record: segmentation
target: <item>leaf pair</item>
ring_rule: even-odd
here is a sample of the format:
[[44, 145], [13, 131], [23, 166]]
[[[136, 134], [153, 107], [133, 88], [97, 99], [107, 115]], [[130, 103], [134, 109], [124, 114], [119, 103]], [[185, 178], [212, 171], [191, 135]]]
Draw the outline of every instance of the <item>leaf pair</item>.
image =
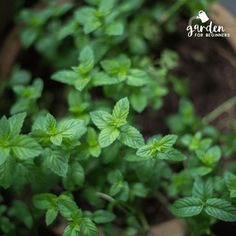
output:
[[211, 180], [206, 181], [205, 183], [200, 180], [197, 180], [194, 185], [192, 197], [188, 197], [178, 200], [174, 203], [172, 207], [172, 211], [176, 216], [181, 217], [190, 217], [198, 215], [204, 211], [208, 215], [223, 221], [227, 221], [231, 222], [236, 221], [236, 207], [232, 206], [230, 202], [224, 199], [218, 198], [212, 198], [213, 189], [213, 185]]
[[99, 135], [99, 143], [101, 147], [106, 147], [110, 145], [117, 139], [122, 143], [132, 148], [137, 148], [143, 145], [144, 141], [142, 136], [140, 132], [135, 128], [127, 123], [127, 117], [129, 113], [129, 102], [127, 98], [123, 98], [117, 102], [111, 114], [105, 111], [96, 111], [90, 113], [92, 121], [101, 131]]
[[122, 23], [117, 21], [114, 16], [111, 15], [115, 6], [115, 0], [102, 0], [99, 5], [98, 8], [88, 7], [84, 7], [78, 10], [75, 15], [76, 20], [83, 26], [84, 33], [87, 34], [91, 33], [100, 28], [103, 30], [106, 35], [115, 36], [122, 35], [124, 30], [124, 27]]
[[74, 86], [78, 91], [81, 91], [87, 86], [91, 79], [91, 77], [90, 73], [94, 67], [95, 63], [95, 60], [93, 50], [88, 46], [86, 46], [80, 53], [79, 58], [79, 62], [80, 62], [79, 66], [75, 67], [72, 67], [72, 70], [64, 70], [57, 72], [56, 73], [52, 75], [52, 79], [66, 84]]
[[50, 143], [56, 146], [61, 146], [63, 142], [63, 141], [70, 140], [78, 140], [86, 131], [87, 130], [85, 126], [84, 122], [78, 119], [66, 119], [59, 122], [57, 122], [55, 118], [50, 114], [49, 113], [44, 117], [39, 117], [35, 122], [33, 125], [32, 130], [32, 134], [41, 144], [46, 146], [47, 147]]
[[172, 147], [176, 141], [178, 136], [174, 135], [167, 135], [162, 138], [155, 138], [151, 140], [148, 144], [143, 146], [138, 149], [137, 154], [138, 156], [142, 157], [142, 160], [145, 160], [155, 158], [161, 160], [178, 161], [182, 161], [186, 159], [186, 157], [181, 153], [177, 150]]
[[4, 164], [8, 157], [11, 156], [17, 157], [20, 160], [24, 160], [31, 159], [41, 154], [42, 149], [41, 148], [39, 144], [31, 137], [27, 135], [22, 135], [20, 134], [26, 114], [27, 113], [21, 113], [10, 117], [8, 120], [5, 116], [1, 118], [0, 123], [0, 165]]
[[95, 75], [94, 84], [96, 85], [117, 84], [121, 82], [125, 81], [127, 85], [135, 87], [140, 87], [148, 83], [149, 82], [149, 78], [147, 73], [143, 70], [135, 68], [131, 68], [131, 60], [125, 55], [121, 55], [114, 59], [105, 60], [101, 61], [101, 66], [106, 73], [106, 74], [102, 73], [102, 72], [96, 76]]

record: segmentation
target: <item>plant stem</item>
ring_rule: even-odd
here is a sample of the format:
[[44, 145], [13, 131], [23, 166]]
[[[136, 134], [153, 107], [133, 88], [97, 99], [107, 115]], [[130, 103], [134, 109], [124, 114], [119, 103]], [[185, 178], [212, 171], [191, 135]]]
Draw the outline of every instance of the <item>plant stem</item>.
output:
[[161, 20], [161, 24], [165, 23], [169, 18], [173, 15], [185, 4], [186, 0], [179, 0], [177, 1], [162, 15]]
[[205, 122], [209, 123], [213, 121], [217, 118], [224, 113], [229, 110], [236, 105], [236, 96], [235, 96], [231, 98], [216, 108], [211, 112], [204, 117], [202, 118], [203, 122]]

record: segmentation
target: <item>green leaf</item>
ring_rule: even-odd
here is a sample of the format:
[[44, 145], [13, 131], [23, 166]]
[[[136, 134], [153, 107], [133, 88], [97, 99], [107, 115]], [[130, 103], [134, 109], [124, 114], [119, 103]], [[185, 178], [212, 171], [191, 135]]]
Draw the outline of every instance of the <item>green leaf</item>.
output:
[[48, 226], [54, 222], [58, 214], [58, 210], [55, 208], [51, 208], [47, 210], [46, 215], [45, 222], [46, 220], [46, 225]]
[[8, 120], [10, 127], [11, 135], [14, 136], [20, 134], [23, 124], [24, 120], [25, 120], [26, 114], [25, 112], [21, 113], [20, 113], [13, 116], [8, 119]]
[[213, 198], [211, 198], [207, 200], [206, 204], [205, 211], [207, 214], [220, 220], [231, 222], [235, 222], [236, 220], [236, 208], [229, 202], [223, 199]]
[[126, 77], [131, 65], [131, 61], [128, 57], [124, 55], [121, 55], [115, 59], [107, 60], [103, 60], [101, 63], [102, 68], [110, 75], [114, 77], [117, 77], [119, 81], [122, 81], [126, 79]]
[[77, 187], [79, 186], [83, 186], [85, 175], [83, 167], [77, 162], [74, 162], [69, 165], [68, 171], [66, 176], [63, 180], [63, 183], [66, 189], [72, 191], [79, 188]]
[[83, 25], [83, 29], [86, 35], [94, 31], [99, 28], [102, 24], [99, 18], [96, 16], [97, 12], [94, 8], [88, 7], [84, 7], [77, 11], [76, 11], [75, 15], [76, 19], [79, 23]]
[[63, 236], [78, 236], [78, 234], [80, 231], [80, 226], [77, 224], [72, 223], [67, 226], [66, 227], [64, 230]]
[[46, 153], [45, 159], [46, 161], [47, 167], [51, 169], [54, 173], [62, 177], [65, 177], [67, 173], [68, 169], [68, 155], [66, 155], [63, 151], [59, 150], [48, 150]]
[[98, 231], [95, 225], [91, 220], [87, 218], [83, 218], [81, 222], [81, 232], [83, 236], [96, 236], [100, 235], [98, 233]]
[[[165, 153], [172, 150], [171, 148], [176, 141], [177, 137], [176, 135], [167, 135], [162, 138], [156, 139], [156, 138], [154, 139], [148, 144], [138, 149], [137, 154], [138, 156], [145, 157], [150, 157], [150, 158], [154, 157], [158, 154], [163, 153]], [[165, 157], [164, 156], [161, 158], [168, 158], [167, 156]], [[173, 155], [172, 158], [174, 158]], [[179, 159], [178, 157], [177, 159]], [[179, 157], [179, 154], [178, 155]]]
[[112, 114], [113, 120], [114, 118], [115, 126], [118, 127], [119, 127], [127, 123], [127, 121], [126, 120], [129, 113], [129, 102], [127, 97], [126, 97], [122, 99], [120, 99], [115, 105]]
[[99, 12], [100, 12], [104, 15], [105, 15], [109, 14], [114, 7], [115, 5], [116, 0], [101, 0], [99, 6], [99, 10], [98, 8]]
[[120, 133], [121, 132], [117, 129], [112, 127], [109, 127], [104, 129], [100, 132], [99, 137], [99, 143], [102, 148], [103, 146], [103, 148], [108, 146], [112, 144], [118, 137]]
[[204, 181], [200, 179], [196, 179], [194, 183], [192, 195], [195, 197], [202, 199], [204, 201], [211, 197], [212, 197], [213, 191], [213, 184], [212, 179], [208, 179], [207, 181], [203, 182]]
[[161, 152], [157, 154], [157, 159], [163, 160], [174, 161], [183, 161], [187, 159], [188, 158], [179, 151], [173, 148], [169, 148], [171, 149], [165, 152]]
[[81, 211], [77, 206], [73, 199], [70, 197], [66, 195], [60, 195], [57, 201], [58, 207], [61, 215], [65, 218], [70, 221], [74, 219], [75, 218], [80, 218], [82, 216], [82, 212]]
[[77, 119], [66, 119], [60, 122], [59, 121], [58, 127], [58, 131], [63, 137], [64, 138], [72, 139], [79, 138], [84, 134], [87, 130], [85, 126], [84, 121]]
[[131, 105], [135, 111], [140, 112], [142, 112], [146, 107], [148, 103], [148, 100], [146, 95], [142, 93], [133, 93], [130, 98]]
[[115, 219], [115, 215], [111, 212], [103, 210], [97, 210], [97, 211], [93, 213], [93, 221], [98, 224], [103, 224], [111, 222]]
[[92, 48], [88, 46], [86, 46], [81, 52], [79, 58], [80, 64], [79, 68], [81, 73], [85, 74], [92, 70], [94, 66], [94, 54]]
[[11, 147], [13, 154], [17, 157], [22, 160], [25, 160], [33, 158], [41, 154], [42, 150], [38, 143], [32, 138], [28, 136], [24, 135], [20, 135], [11, 140]]
[[10, 187], [14, 179], [14, 175], [15, 171], [16, 161], [14, 157], [9, 156], [4, 163], [5, 164], [0, 165], [0, 186], [4, 187], [2, 188], [6, 188]]
[[203, 209], [204, 204], [203, 203], [201, 199], [194, 197], [185, 197], [187, 198], [180, 199], [176, 201], [175, 202], [172, 206], [172, 211], [176, 216], [181, 217], [191, 217], [197, 215], [199, 215]]
[[6, 117], [4, 115], [0, 120], [0, 139], [5, 141], [5, 140], [9, 138], [10, 134], [10, 125]]
[[226, 172], [224, 176], [224, 179], [227, 187], [230, 192], [230, 196], [231, 198], [235, 198], [236, 196], [236, 175], [233, 174], [229, 172]]
[[6, 162], [8, 155], [9, 157], [10, 152], [10, 148], [2, 147], [0, 145], [0, 166], [5, 163], [5, 160]]
[[214, 165], [216, 163], [220, 160], [221, 156], [221, 149], [217, 146], [215, 146], [209, 149], [205, 152], [206, 151], [199, 150], [196, 152], [198, 157], [205, 165], [210, 166]]
[[129, 125], [128, 125], [121, 127], [121, 131], [119, 139], [122, 143], [132, 148], [139, 148], [144, 145], [144, 140], [142, 134], [135, 128]]
[[74, 85], [77, 80], [81, 79], [81, 75], [80, 74], [70, 70], [63, 70], [59, 71], [53, 74], [51, 78], [56, 81], [70, 85]]
[[38, 194], [33, 196], [33, 202], [36, 208], [43, 210], [47, 210], [55, 207], [56, 205], [57, 196], [53, 194], [49, 193], [45, 193], [41, 194]]
[[119, 36], [123, 34], [124, 30], [124, 25], [122, 23], [118, 22], [114, 22], [106, 26], [105, 31], [106, 34], [112, 36]]
[[148, 83], [149, 82], [149, 78], [146, 72], [142, 70], [138, 69], [132, 69], [131, 71], [130, 69], [127, 79], [127, 84], [131, 86], [142, 86]]
[[95, 112], [91, 112], [90, 115], [93, 122], [99, 129], [104, 129], [110, 127], [111, 119], [112, 121], [112, 116], [108, 113], [104, 111], [93, 111]]

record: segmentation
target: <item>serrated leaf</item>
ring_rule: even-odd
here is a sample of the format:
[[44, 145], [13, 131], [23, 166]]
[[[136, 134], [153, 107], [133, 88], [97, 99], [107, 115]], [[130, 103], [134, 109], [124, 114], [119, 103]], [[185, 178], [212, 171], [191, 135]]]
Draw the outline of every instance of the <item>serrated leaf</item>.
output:
[[236, 220], [236, 208], [229, 202], [223, 199], [213, 198], [211, 198], [207, 200], [206, 204], [205, 211], [207, 214], [220, 220], [231, 222], [235, 222]]
[[90, 115], [93, 122], [99, 129], [104, 129], [110, 127], [110, 122], [111, 124], [112, 117], [108, 112], [102, 111], [93, 111], [95, 112], [91, 112]]
[[129, 72], [128, 76], [127, 77], [127, 84], [131, 86], [138, 86], [136, 87], [142, 86], [148, 83], [149, 78], [146, 72], [142, 70], [138, 69], [131, 69]]
[[112, 144], [118, 137], [120, 133], [118, 129], [111, 127], [109, 127], [104, 129], [100, 132], [99, 137], [99, 143], [102, 148], [103, 146], [103, 148], [108, 146]]
[[43, 210], [47, 210], [51, 208], [54, 208], [56, 205], [57, 196], [53, 194], [49, 193], [44, 193], [42, 194], [38, 194], [33, 196], [33, 202], [36, 208]]
[[[167, 151], [171, 151], [171, 149], [173, 145], [176, 141], [177, 137], [176, 135], [167, 135], [162, 138], [157, 139], [153, 139], [150, 143], [138, 149], [137, 154], [138, 156], [145, 157], [150, 157], [150, 158], [154, 157], [158, 154], [162, 153], [166, 153]], [[164, 156], [163, 154], [163, 158], [165, 158]]]
[[120, 137], [119, 138], [120, 142], [132, 148], [138, 148], [144, 145], [144, 140], [142, 134], [135, 128], [129, 125], [125, 125], [127, 126], [123, 126], [121, 129]]
[[81, 52], [79, 58], [80, 64], [79, 69], [80, 67], [80, 72], [84, 74], [84, 73], [88, 73], [89, 71], [93, 69], [94, 65], [94, 54], [92, 48], [88, 46], [86, 46]]
[[42, 150], [39, 144], [32, 138], [28, 136], [24, 135], [18, 135], [20, 136], [16, 136], [12, 141], [11, 139], [11, 149], [14, 155], [20, 159], [23, 160], [25, 160], [33, 158], [41, 154]]
[[215, 146], [209, 149], [205, 152], [200, 150], [196, 152], [198, 157], [205, 165], [210, 166], [214, 165], [216, 163], [220, 160], [221, 156], [221, 149], [217, 146]]
[[59, 121], [58, 127], [58, 131], [63, 137], [64, 138], [70, 138], [68, 139], [78, 138], [82, 136], [86, 131], [87, 130], [83, 121], [78, 119], [67, 119], [60, 122]]
[[185, 197], [187, 198], [180, 199], [176, 201], [175, 202], [172, 206], [172, 211], [176, 216], [181, 217], [191, 217], [197, 215], [199, 215], [203, 209], [204, 204], [203, 203], [201, 199], [194, 197]]
[[10, 148], [2, 147], [0, 145], [0, 165], [4, 164], [7, 159], [8, 155], [9, 157], [10, 152]]
[[51, 208], [47, 210], [45, 218], [46, 224], [48, 226], [54, 222], [58, 214], [58, 210], [55, 208]]
[[204, 182], [204, 181], [200, 179], [196, 179], [194, 183], [192, 195], [195, 197], [202, 199], [204, 201], [209, 198], [212, 197], [213, 191], [213, 184], [212, 179], [208, 179], [208, 180]]
[[97, 211], [93, 213], [93, 221], [98, 224], [103, 224], [111, 222], [115, 219], [115, 215], [111, 212], [103, 210], [97, 210]]
[[173, 148], [169, 148], [171, 149], [165, 152], [161, 152], [156, 155], [157, 159], [163, 160], [174, 161], [183, 161], [187, 159], [188, 158], [179, 151]]
[[81, 211], [76, 204], [72, 198], [66, 195], [60, 195], [57, 201], [58, 207], [59, 210], [61, 215], [65, 218], [70, 221], [75, 217], [77, 217], [77, 218], [82, 216], [82, 212]]
[[120, 99], [115, 105], [112, 114], [113, 119], [118, 123], [116, 125], [119, 127], [127, 123], [127, 121], [126, 120], [129, 113], [129, 102], [128, 98], [124, 97], [126, 98]]
[[227, 187], [230, 192], [230, 196], [231, 198], [235, 198], [236, 196], [236, 175], [233, 174], [229, 172], [225, 173], [224, 179]]
[[26, 114], [25, 112], [21, 113], [20, 113], [13, 116], [8, 119], [9, 124], [11, 133], [12, 136], [20, 134], [23, 124], [24, 120], [25, 120]]
[[49, 168], [56, 174], [62, 177], [65, 177], [67, 173], [68, 169], [68, 157], [63, 151], [59, 150], [52, 150], [54, 151], [48, 150], [50, 151], [46, 152], [46, 156], [45, 158], [48, 169]]
[[96, 236], [100, 235], [98, 233], [98, 231], [95, 225], [91, 220], [87, 218], [83, 218], [81, 222], [81, 232], [83, 235], [84, 236]]
[[66, 189], [72, 191], [78, 188], [78, 186], [83, 186], [85, 175], [83, 167], [77, 162], [75, 162], [71, 164], [70, 163], [69, 168], [66, 176], [63, 180], [63, 183]]
[[78, 234], [80, 230], [80, 226], [77, 224], [72, 223], [68, 225], [67, 225], [65, 229], [64, 230], [63, 236], [78, 236]]

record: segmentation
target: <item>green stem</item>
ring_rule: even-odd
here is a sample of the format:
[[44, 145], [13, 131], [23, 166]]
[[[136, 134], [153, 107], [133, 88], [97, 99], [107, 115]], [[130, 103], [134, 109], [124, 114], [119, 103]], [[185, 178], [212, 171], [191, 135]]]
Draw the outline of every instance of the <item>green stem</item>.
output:
[[161, 24], [165, 23], [169, 18], [173, 15], [184, 5], [187, 0], [179, 0], [174, 3], [173, 4], [162, 16], [161, 19]]
[[205, 122], [209, 123], [213, 121], [217, 118], [224, 113], [229, 110], [236, 105], [236, 96], [235, 96], [231, 98], [219, 106], [211, 112], [204, 117], [202, 118], [203, 122]]
[[129, 206], [125, 204], [121, 205], [123, 203], [120, 203], [110, 196], [104, 193], [99, 192], [95, 193], [100, 197], [114, 204], [115, 205], [128, 215], [132, 216], [133, 214], [134, 216], [136, 215], [140, 222], [142, 226], [144, 231], [147, 232], [149, 231], [150, 227], [143, 213], [138, 211], [130, 206]]

